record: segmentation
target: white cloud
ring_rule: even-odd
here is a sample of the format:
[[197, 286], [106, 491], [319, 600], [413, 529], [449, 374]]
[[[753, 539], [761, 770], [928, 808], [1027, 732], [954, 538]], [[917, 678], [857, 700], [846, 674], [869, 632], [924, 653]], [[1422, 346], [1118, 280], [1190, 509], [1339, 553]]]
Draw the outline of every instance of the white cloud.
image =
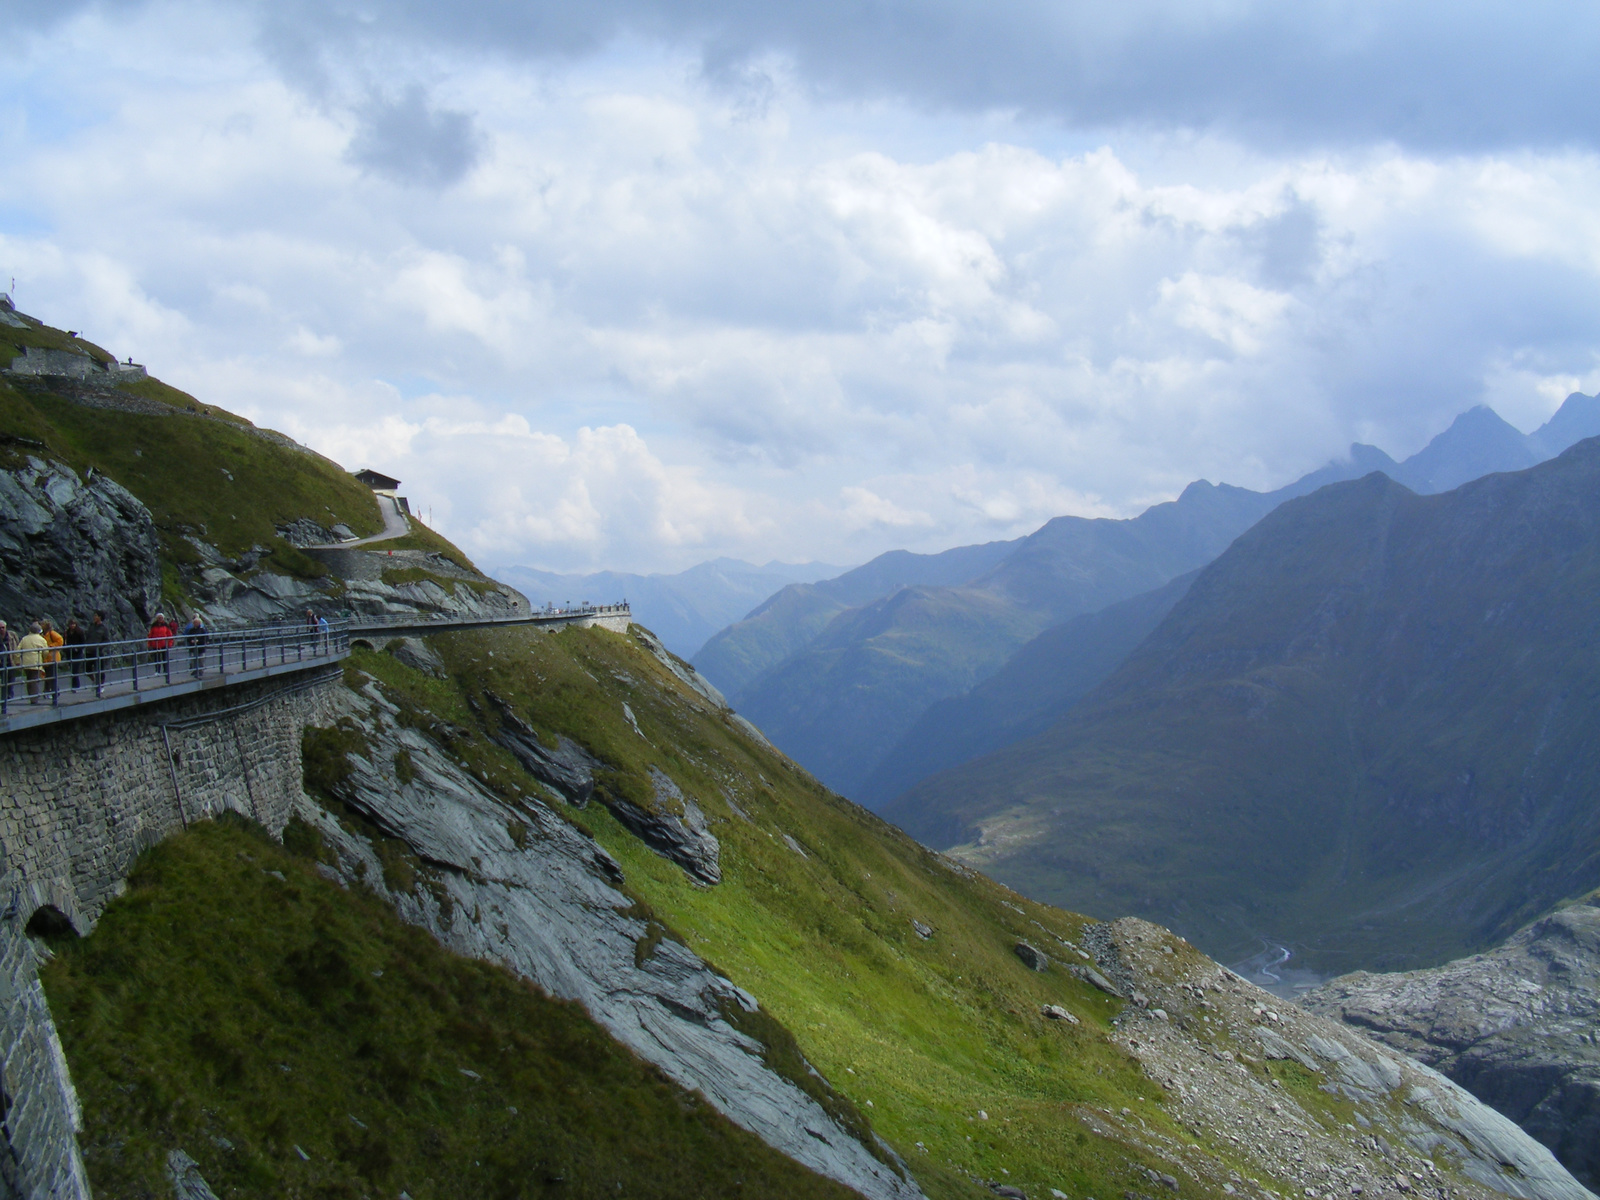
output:
[[[45, 38], [17, 42], [0, 111], [0, 276], [19, 275], [22, 308], [76, 329], [198, 395], [290, 433], [348, 464], [398, 473], [446, 531], [487, 562], [667, 569], [717, 554], [850, 561], [902, 543], [922, 550], [1022, 533], [1060, 512], [1124, 516], [1202, 476], [1258, 487], [1283, 483], [1362, 439], [1408, 454], [1468, 405], [1487, 399], [1526, 428], [1544, 420], [1568, 387], [1600, 385], [1600, 161], [1580, 150], [1425, 155], [1392, 146], [1278, 152], [1167, 130], [1068, 137], [1056, 125], [823, 98], [789, 59], [709, 77], [693, 53], [636, 40], [551, 69], [445, 40], [379, 60], [348, 38], [298, 61], [238, 9], [161, 4], [83, 12]], [[414, 162], [402, 144], [413, 126], [433, 139]]]

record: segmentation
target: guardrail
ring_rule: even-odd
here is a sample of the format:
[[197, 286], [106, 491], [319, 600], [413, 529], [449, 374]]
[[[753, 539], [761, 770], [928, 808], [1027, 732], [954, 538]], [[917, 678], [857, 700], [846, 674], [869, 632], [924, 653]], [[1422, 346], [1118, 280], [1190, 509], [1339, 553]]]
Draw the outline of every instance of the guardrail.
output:
[[501, 615], [464, 614], [444, 611], [370, 615], [350, 613], [345, 617], [350, 629], [357, 632], [396, 626], [412, 627], [432, 622], [456, 624], [472, 624], [527, 623], [534, 620], [597, 616], [631, 615], [630, 605], [625, 601], [617, 604], [558, 607], [550, 605], [524, 613]]
[[26, 706], [48, 705], [55, 707], [112, 695], [156, 690], [189, 680], [196, 681], [297, 662], [343, 657], [349, 652], [350, 622], [343, 617], [316, 624], [290, 623], [204, 631], [198, 634], [180, 628], [169, 640], [149, 637], [0, 653], [0, 716]]

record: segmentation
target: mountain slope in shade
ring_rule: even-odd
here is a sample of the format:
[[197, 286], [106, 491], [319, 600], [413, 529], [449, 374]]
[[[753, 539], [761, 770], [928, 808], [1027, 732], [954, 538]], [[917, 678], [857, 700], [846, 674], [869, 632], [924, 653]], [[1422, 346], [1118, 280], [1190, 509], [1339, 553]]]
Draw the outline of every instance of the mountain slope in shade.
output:
[[496, 569], [497, 577], [511, 581], [536, 605], [629, 600], [635, 617], [658, 633], [670, 650], [686, 658], [697, 652], [706, 640], [784, 586], [827, 578], [839, 568], [819, 563], [793, 564], [770, 562], [761, 567], [731, 558], [718, 558], [674, 574], [642, 575], [610, 571], [587, 574], [561, 574], [514, 566]]
[[861, 786], [860, 802], [876, 809], [928, 775], [977, 758], [1045, 730], [1114, 671], [1156, 627], [1187, 590], [1195, 575], [1192, 571], [1154, 590], [1073, 618], [1040, 634], [1017, 651], [1003, 668], [965, 694], [935, 703], [904, 734]]
[[923, 782], [885, 808], [885, 815], [930, 844], [947, 847], [1028, 894], [1092, 911], [1132, 911], [1160, 916], [1222, 957], [1259, 948], [1259, 938], [1283, 940], [1314, 967], [1392, 969], [1424, 965], [1493, 943], [1561, 899], [1600, 884], [1600, 605], [1600, 438], [1525, 472], [1489, 476], [1444, 495], [1421, 497], [1378, 473], [1282, 506], [1203, 572], [1159, 627], [1098, 690], [1046, 733]]
[[991, 568], [1014, 549], [1017, 542], [995, 542], [954, 548], [937, 554], [917, 554], [902, 550], [890, 551], [833, 579], [786, 587], [750, 610], [745, 617], [712, 636], [692, 659], [697, 669], [736, 703], [752, 680], [805, 648], [840, 613], [882, 598], [903, 587], [923, 585], [945, 586], [963, 583]]
[[841, 613], [807, 649], [766, 674], [743, 697], [738, 707], [761, 728], [780, 731], [782, 749], [835, 790], [854, 789], [887, 745], [893, 744], [931, 699], [958, 694], [993, 672], [1035, 630], [1025, 614], [985, 593], [968, 589], [908, 587], [876, 602]]
[[1555, 456], [1583, 439], [1600, 435], [1600, 397], [1573, 392], [1547, 423], [1529, 436], [1544, 456]]
[[1436, 437], [1421, 451], [1406, 460], [1391, 476], [1416, 492], [1428, 494], [1450, 490], [1466, 482], [1494, 472], [1526, 469], [1550, 456], [1538, 448], [1530, 436], [1522, 433], [1485, 406], [1476, 406], [1457, 417], [1448, 429]]
[[[745, 686], [735, 703], [782, 748], [830, 786], [848, 795], [861, 795], [875, 769], [928, 708], [985, 680], [1033, 637], [1058, 622], [1163, 586], [1172, 578], [1208, 563], [1245, 529], [1303, 485], [1265, 494], [1201, 481], [1190, 485], [1177, 500], [1157, 505], [1130, 520], [1065, 517], [1052, 520], [964, 588], [920, 589], [915, 603], [893, 604], [893, 598], [837, 614], [813, 641]], [[1355, 446], [1350, 462], [1331, 464], [1323, 473], [1355, 472], [1381, 452]]]
[[[1089, 623], [1073, 634], [1066, 626], [1048, 632], [1019, 650], [1010, 664], [967, 696], [942, 701], [929, 709], [887, 754], [860, 788], [860, 800], [876, 808], [929, 775], [1013, 743], [1042, 730], [1109, 673], [1155, 625], [1134, 619], [1135, 612], [1149, 613], [1135, 600], [1105, 609], [1105, 624]], [[1519, 469], [1564, 450], [1580, 438], [1600, 434], [1600, 399], [1574, 392], [1546, 425], [1531, 435], [1523, 435], [1484, 407], [1464, 414], [1420, 452], [1400, 465], [1377, 447], [1354, 443], [1346, 460], [1336, 461], [1271, 495], [1279, 502], [1373, 471], [1381, 471], [1421, 492], [1435, 492], [1493, 471]], [[1171, 594], [1156, 618], [1182, 593]], [[1008, 561], [996, 573], [1010, 570]]]

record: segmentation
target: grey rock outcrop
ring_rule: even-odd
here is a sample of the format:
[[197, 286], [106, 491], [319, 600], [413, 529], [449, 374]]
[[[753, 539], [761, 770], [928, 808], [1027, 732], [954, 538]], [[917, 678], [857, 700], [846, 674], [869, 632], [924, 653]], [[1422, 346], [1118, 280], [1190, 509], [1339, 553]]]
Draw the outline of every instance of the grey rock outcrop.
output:
[[654, 793], [654, 807], [649, 811], [621, 797], [608, 797], [604, 803], [618, 820], [657, 853], [677, 863], [700, 882], [713, 885], [721, 881], [720, 844], [710, 831], [703, 812], [668, 776], [653, 766], [650, 770]]
[[595, 792], [594, 771], [602, 764], [580, 746], [565, 736], [555, 736], [556, 745], [553, 749], [546, 746], [535, 729], [519, 718], [506, 701], [491, 691], [485, 694], [501, 720], [494, 739], [515, 756], [523, 768], [543, 783], [554, 789], [570, 803], [581, 808]]
[[437, 678], [445, 678], [447, 673], [443, 662], [425, 640], [413, 637], [398, 638], [385, 648], [401, 663], [424, 674]]
[[1561, 910], [1522, 930], [1496, 950], [1428, 970], [1389, 974], [1356, 973], [1338, 978], [1302, 998], [1305, 1007], [1342, 1020], [1438, 1069], [1548, 1146], [1576, 1177], [1592, 1189], [1600, 1187], [1600, 909], [1592, 901]]
[[[348, 611], [363, 617], [396, 616], [506, 617], [529, 611], [528, 601], [513, 589], [457, 565], [438, 553], [413, 550], [373, 552], [356, 549], [318, 550], [312, 555], [329, 570], [324, 578], [309, 581], [274, 571], [270, 548], [258, 546], [232, 560], [198, 538], [189, 537], [201, 563], [188, 582], [208, 619], [216, 626], [298, 619], [307, 607], [322, 613]], [[303, 546], [310, 537], [334, 537], [341, 525], [330, 531], [307, 517], [277, 530], [292, 545]], [[416, 577], [386, 582], [385, 572], [415, 570]]]
[[[604, 804], [621, 823], [657, 853], [679, 864], [694, 878], [709, 885], [720, 882], [720, 844], [710, 830], [703, 812], [667, 775], [652, 766], [653, 804], [647, 808], [614, 794], [605, 794]], [[494, 739], [512, 753], [526, 770], [580, 808], [596, 793], [595, 773], [603, 764], [571, 739], [557, 735], [553, 749], [502, 698], [491, 691], [485, 694], [500, 720]]]
[[[423, 867], [416, 888], [388, 894], [403, 918], [428, 928], [457, 953], [498, 961], [559, 997], [576, 1000], [617, 1039], [686, 1088], [698, 1090], [724, 1115], [794, 1159], [874, 1200], [912, 1200], [923, 1195], [889, 1150], [858, 1141], [795, 1083], [765, 1066], [760, 1043], [737, 1029], [729, 1017], [756, 1010], [757, 1002], [642, 915], [619, 887], [622, 871], [605, 851], [537, 799], [501, 799], [479, 784], [420, 731], [397, 724], [398, 710], [370, 683], [360, 695], [346, 693], [345, 713], [365, 734], [369, 753], [350, 755], [353, 773], [341, 788], [340, 800], [413, 849]], [[308, 804], [303, 813], [337, 855], [340, 876], [382, 887], [383, 870], [371, 845], [320, 808]], [[395, 758], [403, 749], [410, 760], [406, 783], [396, 775]]]
[[1014, 948], [1014, 952], [1021, 961], [1030, 969], [1036, 971], [1045, 971], [1049, 964], [1049, 959], [1042, 951], [1025, 941], [1019, 941]]
[[167, 1160], [168, 1175], [172, 1182], [175, 1200], [219, 1200], [201, 1175], [197, 1162], [181, 1149], [174, 1149], [169, 1154]]
[[70, 615], [85, 619], [97, 608], [105, 611], [109, 625], [123, 637], [142, 631], [160, 601], [161, 583], [158, 536], [150, 512], [135, 496], [106, 476], [92, 473], [87, 480], [63, 464], [29, 456], [24, 465], [0, 471], [0, 612], [15, 628], [22, 619], [48, 615], [61, 627]]
[[294, 521], [278, 526], [276, 530], [279, 536], [297, 548], [325, 545], [335, 540], [335, 536], [328, 528], [309, 518], [300, 518]]
[[[1137, 919], [1127, 918], [1083, 932], [1099, 968], [1148, 1002], [1128, 1008], [1117, 1018], [1118, 1042], [1142, 1062], [1145, 1072], [1168, 1089], [1173, 1116], [1189, 1127], [1229, 1140], [1239, 1152], [1268, 1161], [1279, 1177], [1307, 1196], [1390, 1195], [1395, 1189], [1443, 1196], [1441, 1165], [1482, 1187], [1527, 1200], [1593, 1200], [1590, 1194], [1541, 1143], [1435, 1070], [1371, 1040], [1357, 1029], [1272, 996], [1199, 954], [1167, 930]], [[1353, 1105], [1349, 1124], [1330, 1122], [1298, 1103], [1289, 1088], [1263, 1070], [1263, 1060], [1292, 1061], [1325, 1091]]]

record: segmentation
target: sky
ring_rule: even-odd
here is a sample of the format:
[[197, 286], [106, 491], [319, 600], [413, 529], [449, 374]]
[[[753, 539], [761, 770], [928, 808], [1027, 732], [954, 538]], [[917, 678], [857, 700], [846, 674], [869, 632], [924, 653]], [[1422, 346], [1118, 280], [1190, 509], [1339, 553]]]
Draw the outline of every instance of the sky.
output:
[[887, 0], [856, 2], [287, 0], [0, 0], [0, 281], [23, 311], [84, 335], [202, 398], [289, 434], [346, 465], [398, 475], [411, 502], [482, 565], [669, 572], [715, 556], [851, 564], [896, 546], [925, 551], [1025, 534], [1055, 515], [1131, 516], [1197, 479], [1276, 487], [1366, 441], [1404, 458], [1474, 403], [1532, 430], [1573, 390], [1600, 390], [1600, 105], [1594, 101], [1600, 10], [1574, 3], [1132, 0], [1117, 4]]

